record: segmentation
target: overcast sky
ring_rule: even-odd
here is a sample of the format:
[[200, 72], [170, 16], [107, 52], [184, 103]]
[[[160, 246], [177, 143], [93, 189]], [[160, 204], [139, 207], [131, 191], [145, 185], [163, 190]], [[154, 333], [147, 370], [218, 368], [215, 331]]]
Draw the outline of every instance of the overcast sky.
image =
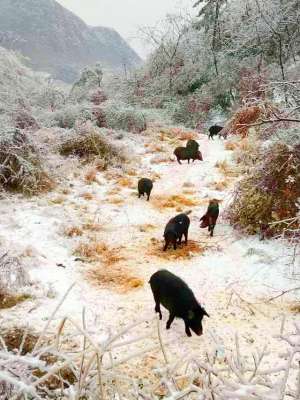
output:
[[164, 17], [167, 13], [171, 13], [186, 8], [192, 9], [191, 5], [196, 1], [194, 0], [56, 0], [61, 4], [83, 19], [88, 24], [94, 26], [100, 25], [114, 28], [137, 50], [140, 55], [145, 56], [148, 51], [145, 47], [145, 45], [135, 38], [138, 26], [153, 25]]

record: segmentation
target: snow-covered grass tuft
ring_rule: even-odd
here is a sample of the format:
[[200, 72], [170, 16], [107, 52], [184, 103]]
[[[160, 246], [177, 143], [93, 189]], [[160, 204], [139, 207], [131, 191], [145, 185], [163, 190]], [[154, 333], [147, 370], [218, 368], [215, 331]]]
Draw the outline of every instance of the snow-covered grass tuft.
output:
[[44, 167], [37, 149], [30, 141], [28, 137], [18, 129], [12, 129], [7, 131], [0, 133], [1, 138], [0, 143], [0, 168], [1, 172], [0, 177], [0, 185], [6, 190], [16, 191], [27, 195], [31, 195], [52, 189], [54, 186], [54, 182], [49, 176]]
[[85, 134], [81, 134], [73, 133], [68, 136], [61, 144], [59, 148], [60, 153], [65, 156], [76, 156], [80, 158], [88, 161], [92, 161], [99, 158], [104, 161], [106, 165], [122, 164], [126, 161], [126, 157], [122, 149], [119, 148], [113, 144], [97, 130], [94, 129]]
[[30, 283], [30, 279], [24, 267], [18, 258], [10, 256], [7, 252], [0, 257], [0, 269], [1, 273], [0, 286], [0, 308], [9, 308], [13, 307], [19, 303], [26, 300], [30, 298], [30, 295], [27, 293], [26, 288]]

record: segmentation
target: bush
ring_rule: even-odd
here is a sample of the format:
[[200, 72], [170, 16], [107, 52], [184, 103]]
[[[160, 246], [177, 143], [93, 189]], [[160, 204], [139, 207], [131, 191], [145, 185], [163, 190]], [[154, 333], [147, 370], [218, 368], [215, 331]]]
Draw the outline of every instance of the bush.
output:
[[28, 112], [24, 110], [20, 110], [16, 112], [15, 113], [13, 117], [15, 127], [19, 129], [34, 130], [40, 129], [39, 128], [39, 126], [37, 122], [33, 116]]
[[70, 129], [74, 128], [76, 121], [85, 122], [89, 120], [93, 120], [93, 114], [91, 109], [87, 106], [85, 107], [81, 105], [78, 104], [74, 105], [69, 105], [55, 112], [50, 115], [51, 120], [50, 122], [50, 126], [55, 126], [66, 129]]
[[126, 158], [122, 151], [116, 146], [111, 143], [106, 139], [102, 133], [96, 130], [93, 130], [88, 133], [82, 134], [72, 133], [60, 146], [59, 151], [61, 155], [68, 156], [72, 155], [78, 157], [87, 161], [91, 161], [96, 158], [100, 158], [105, 161], [106, 165], [111, 164], [121, 164], [125, 162]]
[[262, 103], [259, 105], [249, 106], [239, 109], [233, 116], [224, 128], [224, 133], [230, 134], [241, 135], [244, 139], [244, 137], [248, 136], [249, 130], [251, 128], [251, 124], [255, 124], [257, 122], [261, 119], [268, 119], [271, 113], [274, 108], [270, 105], [266, 103]]
[[128, 131], [128, 132], [139, 133], [147, 129], [146, 119], [144, 113], [140, 110], [122, 103], [116, 103], [108, 102], [103, 108], [105, 115], [107, 127], [114, 129], [118, 129]]
[[29, 296], [21, 292], [21, 288], [22, 289], [30, 283], [28, 274], [24, 268], [17, 257], [11, 257], [6, 253], [0, 257], [1, 276], [0, 285], [0, 309], [5, 308], [9, 308], [14, 306], [18, 303], [27, 299]]
[[16, 129], [11, 129], [2, 133], [0, 143], [0, 184], [4, 189], [16, 191], [29, 195], [36, 194], [39, 192], [51, 189], [53, 186], [53, 182], [44, 169], [37, 150], [30, 142], [27, 136]]
[[[299, 213], [300, 183], [300, 145], [298, 144], [291, 148], [282, 143], [273, 143], [265, 152], [260, 162], [257, 167], [253, 168], [251, 174], [243, 178], [238, 185], [233, 202], [228, 213], [231, 223], [243, 228], [249, 233], [256, 233], [261, 222], [265, 224], [275, 223], [272, 227], [272, 233], [282, 233], [287, 225], [279, 222], [287, 219], [296, 217]], [[290, 229], [297, 228], [291, 225]]]
[[192, 95], [182, 97], [178, 100], [176, 105], [173, 110], [173, 118], [174, 122], [187, 125], [192, 128], [196, 128], [200, 121], [206, 120], [208, 114], [212, 107], [212, 99], [208, 97], [203, 96], [198, 90]]

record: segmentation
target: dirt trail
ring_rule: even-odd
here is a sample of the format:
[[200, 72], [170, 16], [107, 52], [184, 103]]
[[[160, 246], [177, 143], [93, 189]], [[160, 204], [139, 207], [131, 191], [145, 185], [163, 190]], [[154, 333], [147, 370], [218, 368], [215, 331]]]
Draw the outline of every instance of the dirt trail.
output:
[[[2, 321], [12, 325], [26, 317], [31, 326], [41, 326], [56, 303], [73, 281], [77, 283], [58, 315], [57, 320], [67, 313], [80, 320], [83, 306], [88, 310], [87, 318], [90, 329], [97, 336], [140, 319], [150, 320], [154, 316], [152, 295], [148, 283], [151, 274], [161, 268], [169, 269], [186, 280], [212, 317], [204, 321], [204, 337], [185, 338], [183, 321], [175, 321], [170, 331], [163, 330], [164, 338], [182, 346], [172, 346], [172, 352], [193, 351], [202, 354], [205, 347], [213, 345], [215, 337], [227, 344], [232, 343], [235, 331], [239, 331], [246, 346], [261, 346], [266, 340], [273, 344], [271, 336], [279, 327], [280, 313], [286, 310], [286, 303], [275, 305], [262, 303], [260, 298], [268, 296], [270, 291], [267, 287], [288, 287], [292, 283], [283, 277], [282, 254], [284, 249], [269, 242], [261, 243], [255, 238], [239, 238], [221, 217], [213, 239], [209, 238], [207, 231], [199, 229], [199, 218], [206, 209], [209, 198], [220, 198], [222, 211], [229, 202], [234, 178], [225, 177], [216, 166], [216, 162], [226, 160], [230, 164], [231, 152], [224, 149], [224, 142], [220, 140], [209, 141], [205, 135], [199, 135], [198, 139], [204, 161], [180, 165], [171, 158], [174, 145], [181, 143], [176, 137], [162, 140], [157, 135], [133, 137], [127, 146], [135, 146], [138, 162], [125, 172], [97, 173], [94, 181], [87, 182], [84, 178], [88, 169], [80, 171], [76, 162], [68, 161], [68, 166], [58, 163], [69, 178], [57, 191], [39, 199], [28, 200], [17, 197], [11, 197], [1, 200], [1, 244], [15, 249], [27, 263], [33, 281], [42, 283], [32, 286], [33, 299], [0, 314]], [[164, 225], [177, 212], [192, 209], [190, 235], [190, 244], [176, 252], [170, 249], [167, 253], [162, 253]], [[136, 189], [137, 179], [142, 176], [156, 177], [150, 202], [137, 197]], [[229, 186], [222, 191], [215, 189], [215, 183], [225, 179]], [[138, 328], [155, 341], [156, 332], [149, 328]], [[161, 151], [149, 149], [149, 143]], [[288, 323], [297, 317], [290, 314]], [[164, 311], [164, 322], [168, 315]]]

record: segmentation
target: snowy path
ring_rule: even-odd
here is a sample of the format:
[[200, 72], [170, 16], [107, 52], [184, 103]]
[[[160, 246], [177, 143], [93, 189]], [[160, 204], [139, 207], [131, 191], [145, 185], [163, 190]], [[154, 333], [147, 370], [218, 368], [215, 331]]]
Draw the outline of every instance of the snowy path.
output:
[[[161, 268], [166, 268], [179, 275], [191, 286], [199, 300], [204, 304], [211, 317], [204, 322], [204, 336], [188, 339], [185, 335], [182, 321], [175, 321], [170, 331], [163, 331], [164, 337], [182, 346], [173, 346], [173, 352], [190, 351], [199, 352], [200, 358], [204, 347], [211, 345], [212, 336], [216, 336], [229, 344], [238, 330], [247, 346], [260, 346], [266, 341], [272, 342], [271, 335], [279, 329], [281, 312], [288, 313], [288, 323], [296, 318], [288, 309], [284, 299], [275, 305], [262, 303], [262, 299], [272, 295], [273, 289], [285, 289], [294, 285], [288, 278], [288, 271], [284, 263], [284, 247], [271, 241], [259, 242], [257, 238], [239, 237], [221, 217], [213, 239], [209, 238], [206, 230], [199, 230], [199, 218], [206, 209], [208, 199], [215, 197], [223, 200], [221, 210], [229, 203], [231, 186], [223, 192], [212, 189], [212, 183], [224, 179], [215, 166], [217, 161], [230, 160], [231, 152], [225, 150], [223, 141], [218, 140], [210, 141], [202, 135], [198, 141], [205, 161], [180, 165], [171, 161], [156, 164], [151, 163], [152, 153], [145, 153], [144, 144], [155, 139], [144, 137], [134, 139], [139, 145], [137, 176], [129, 177], [134, 188], [119, 185], [108, 179], [106, 173], [98, 173], [100, 183], [86, 184], [81, 176], [72, 179], [69, 189], [58, 193], [52, 193], [38, 200], [13, 197], [1, 200], [1, 217], [0, 240], [2, 247], [7, 247], [21, 254], [30, 271], [33, 281], [42, 283], [32, 287], [33, 299], [17, 306], [13, 309], [1, 311], [0, 321], [6, 325], [25, 324], [36, 327], [41, 327], [59, 299], [75, 280], [76, 285], [58, 314], [57, 320], [66, 314], [71, 314], [73, 318], [81, 319], [82, 308], [86, 307], [89, 328], [96, 336], [139, 319], [150, 320], [154, 315], [152, 294], [147, 283], [152, 273]], [[177, 253], [170, 249], [166, 255], [161, 250], [163, 245], [162, 236], [165, 224], [178, 211], [162, 206], [173, 195], [180, 195], [197, 205], [182, 205], [183, 210], [192, 209], [190, 236], [191, 241], [204, 249], [199, 254], [193, 250], [177, 260]], [[107, 256], [116, 255], [121, 258], [112, 265], [103, 261], [87, 262], [75, 261], [74, 249], [81, 243], [94, 242], [108, 245]], [[144, 286], [119, 293], [115, 285], [102, 287], [99, 280], [93, 279], [95, 270], [110, 271], [139, 278], [144, 281]], [[150, 203], [137, 198], [135, 186], [139, 176], [153, 176], [157, 176]], [[81, 226], [85, 224], [97, 224], [98, 230], [84, 231], [82, 236], [67, 238], [63, 231], [69, 226]], [[165, 152], [172, 155], [172, 145], [164, 142]], [[155, 338], [156, 333], [145, 327], [143, 333]], [[88, 201], [81, 195], [88, 192], [93, 197]], [[167, 315], [164, 311], [164, 322]], [[249, 306], [248, 301], [255, 304]]]

